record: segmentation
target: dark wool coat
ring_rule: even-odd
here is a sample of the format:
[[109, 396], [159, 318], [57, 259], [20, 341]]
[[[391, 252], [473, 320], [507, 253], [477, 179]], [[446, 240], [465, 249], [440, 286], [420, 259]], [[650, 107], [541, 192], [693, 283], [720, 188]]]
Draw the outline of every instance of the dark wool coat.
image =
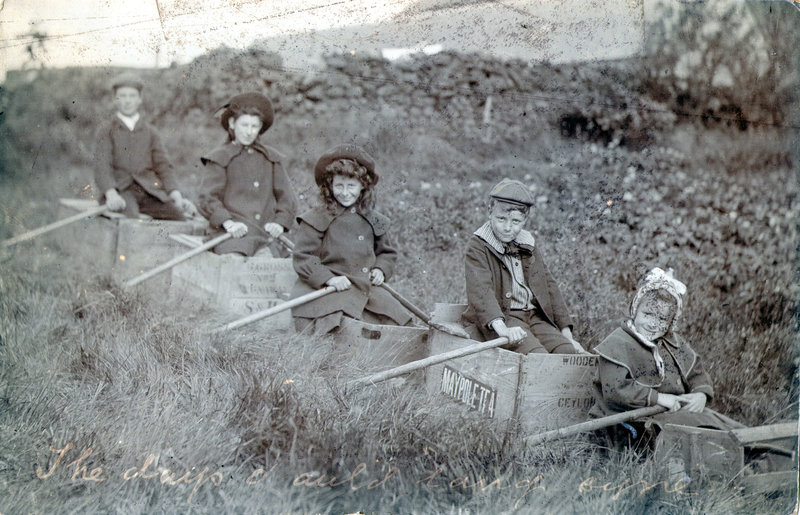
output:
[[[483, 330], [492, 321], [498, 318], [504, 318], [509, 313], [512, 294], [512, 274], [503, 262], [501, 254], [484, 240], [473, 233], [469, 241], [465, 259], [465, 273], [468, 307], [464, 315], [466, 319], [474, 323]], [[534, 297], [534, 304], [538, 304], [545, 318], [553, 325], [559, 329], [566, 327], [572, 328], [572, 321], [566, 304], [556, 282], [548, 271], [537, 246], [518, 244], [525, 280]]]
[[223, 243], [225, 252], [237, 251], [249, 256], [270, 240], [262, 227], [269, 222], [275, 222], [287, 229], [291, 229], [297, 209], [297, 200], [281, 161], [281, 156], [275, 149], [256, 143], [246, 147], [234, 142], [229, 142], [217, 148], [201, 159], [205, 169], [197, 207], [214, 228], [220, 228], [226, 220], [240, 221], [248, 225], [248, 232], [246, 236], [229, 240]]
[[332, 293], [293, 309], [292, 315], [307, 318], [317, 318], [340, 311], [353, 318], [361, 318], [365, 307], [374, 313], [387, 316], [400, 325], [407, 324], [412, 317], [384, 288], [372, 287], [369, 276], [373, 268], [381, 268], [387, 281], [392, 275], [397, 255], [386, 233], [390, 220], [379, 212], [361, 213], [354, 207], [346, 209], [337, 205], [336, 213], [332, 213], [322, 206], [298, 216], [298, 227], [293, 234], [295, 245], [293, 256], [294, 268], [299, 277], [292, 293], [292, 299], [323, 287], [334, 276], [343, 275], [348, 277], [352, 284], [348, 290]]
[[101, 125], [96, 135], [94, 166], [96, 183], [103, 197], [106, 191], [112, 188], [122, 191], [135, 182], [146, 191], [163, 202], [170, 201], [168, 193], [178, 188], [173, 167], [169, 160], [158, 131], [150, 124], [140, 118], [132, 132], [117, 116]]
[[616, 329], [593, 350], [599, 357], [597, 377], [595, 381], [596, 395], [595, 405], [589, 413], [593, 416], [600, 417], [637, 408], [656, 405], [658, 393], [681, 395], [687, 393], [705, 393], [710, 401], [713, 394], [713, 390], [709, 376], [704, 369], [699, 357], [687, 342], [674, 333], [658, 339], [655, 343], [664, 362], [664, 373], [660, 374], [654, 360], [653, 352], [639, 341], [625, 325]]

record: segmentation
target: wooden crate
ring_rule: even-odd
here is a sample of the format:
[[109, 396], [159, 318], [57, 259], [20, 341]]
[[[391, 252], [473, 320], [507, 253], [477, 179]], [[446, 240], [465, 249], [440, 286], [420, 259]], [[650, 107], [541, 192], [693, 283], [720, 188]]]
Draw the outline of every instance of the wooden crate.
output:
[[[174, 233], [203, 234], [207, 226], [206, 221], [171, 221], [131, 219], [115, 213], [97, 216], [78, 221], [52, 232], [52, 240], [68, 255], [73, 257], [78, 265], [88, 267], [90, 271], [103, 275], [109, 275], [121, 283], [165, 262], [188, 249], [171, 239], [169, 235]], [[95, 201], [75, 199], [61, 199], [58, 218], [63, 218], [97, 205]], [[171, 273], [165, 272], [147, 281], [162, 287], [169, 286]]]
[[[297, 278], [290, 259], [255, 256], [246, 258], [235, 254], [216, 255], [211, 252], [205, 252], [173, 267], [170, 296], [177, 301], [184, 303], [202, 304], [219, 311], [241, 317], [272, 307], [289, 299], [290, 292]], [[291, 311], [287, 310], [264, 320], [271, 327], [292, 328]]]
[[382, 325], [370, 324], [344, 316], [339, 330], [334, 335], [335, 347], [338, 351], [362, 361], [365, 369], [381, 370], [395, 367], [413, 361], [425, 358], [428, 354], [428, 345], [429, 329], [425, 327]]
[[[565, 426], [584, 421], [593, 402], [592, 385], [598, 357], [586, 355], [532, 354], [526, 356], [502, 349], [495, 348], [465, 357], [452, 360], [428, 368], [426, 375], [426, 387], [429, 393], [445, 395], [488, 417], [500, 420], [517, 419], [527, 432], [537, 432]], [[476, 342], [433, 330], [429, 348], [432, 355], [457, 349]], [[433, 316], [434, 321], [458, 323], [465, 306], [459, 305], [437, 304]]]

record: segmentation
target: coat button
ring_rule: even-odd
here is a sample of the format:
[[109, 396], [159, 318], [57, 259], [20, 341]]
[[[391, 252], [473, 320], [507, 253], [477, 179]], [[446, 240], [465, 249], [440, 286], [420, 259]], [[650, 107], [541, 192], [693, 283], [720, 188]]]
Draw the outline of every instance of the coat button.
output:
[[350, 209], [349, 207], [349, 211], [352, 213], [356, 213], [356, 209], [355, 207], [351, 207]]
[[363, 273], [368, 273], [368, 271], [369, 271], [367, 267], [363, 267], [362, 270]]
[[260, 184], [258, 181], [254, 181], [253, 184], [254, 187], [257, 188], [261, 185]]
[[510, 298], [512, 297], [512, 293], [510, 292], [506, 292], [505, 295], [506, 298]]
[[154, 182], [154, 186], [158, 186], [160, 184], [158, 182]]
[[248, 154], [252, 154], [253, 153], [253, 149], [252, 148], [248, 148], [247, 152]]
[[358, 239], [359, 241], [363, 241], [364, 240], [364, 236], [362, 235], [358, 235]]
[[260, 220], [261, 219], [261, 215], [260, 213], [256, 213], [254, 216], [254, 217], [256, 220]]

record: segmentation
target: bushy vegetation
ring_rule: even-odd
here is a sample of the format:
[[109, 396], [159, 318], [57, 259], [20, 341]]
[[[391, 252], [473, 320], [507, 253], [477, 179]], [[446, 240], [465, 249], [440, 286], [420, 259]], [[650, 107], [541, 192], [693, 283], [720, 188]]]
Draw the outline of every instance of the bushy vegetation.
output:
[[[503, 176], [528, 182], [538, 203], [529, 224], [574, 313], [576, 338], [592, 348], [624, 318], [639, 275], [649, 266], [672, 267], [689, 288], [681, 331], [705, 359], [717, 391], [711, 406], [749, 425], [796, 418], [798, 389], [798, 146], [796, 129], [780, 127], [795, 100], [787, 90], [744, 113], [747, 130], [708, 118], [704, 127], [679, 106], [680, 77], [641, 75], [641, 60], [564, 66], [505, 63], [448, 54], [397, 64], [348, 56], [330, 57], [328, 69], [305, 77], [286, 72], [274, 53], [221, 49], [185, 66], [141, 72], [148, 83], [144, 107], [161, 129], [190, 196], [199, 182], [198, 156], [224, 136], [212, 114], [233, 92], [260, 88], [276, 102], [276, 123], [264, 139], [284, 151], [293, 183], [306, 206], [316, 201], [310, 169], [322, 150], [343, 140], [364, 144], [380, 163], [379, 208], [391, 216], [400, 256], [394, 287], [423, 306], [465, 300], [461, 261], [468, 236], [486, 219], [486, 191]], [[190, 312], [146, 292], [130, 293], [107, 278], [75, 272], [79, 267], [45, 239], [0, 252], [0, 512], [82, 512], [397, 513], [615, 512], [784, 513], [794, 505], [791, 496], [748, 495], [731, 484], [708, 484], [686, 492], [682, 483], [664, 483], [663, 464], [605, 449], [586, 436], [528, 449], [517, 426], [484, 420], [399, 381], [359, 391], [345, 389], [346, 380], [365, 374], [373, 364], [336, 353], [331, 340], [273, 333], [264, 325], [224, 337], [208, 335], [214, 314]], [[106, 86], [118, 69], [39, 70], [9, 78], [1, 94], [0, 239], [54, 220], [57, 197], [93, 195], [90, 170], [92, 135], [96, 121], [112, 112]], [[714, 105], [722, 90], [697, 82], [687, 90], [702, 106]], [[726, 103], [738, 103], [762, 83], [751, 76], [727, 91]], [[662, 59], [681, 53], [683, 43], [675, 40]], [[724, 37], [709, 47], [727, 56]], [[72, 443], [57, 467], [57, 451]], [[491, 116], [482, 116], [491, 97]]]

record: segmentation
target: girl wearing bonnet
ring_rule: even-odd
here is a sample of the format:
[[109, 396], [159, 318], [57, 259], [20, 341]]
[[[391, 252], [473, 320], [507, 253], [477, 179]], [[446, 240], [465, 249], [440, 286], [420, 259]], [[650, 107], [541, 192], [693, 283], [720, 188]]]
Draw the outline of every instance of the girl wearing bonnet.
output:
[[590, 416], [601, 417], [638, 408], [659, 405], [664, 406], [669, 411], [647, 419], [646, 424], [639, 423], [623, 424], [612, 429], [612, 437], [626, 436], [634, 440], [639, 438], [644, 428], [653, 429], [664, 423], [721, 429], [730, 428], [730, 423], [717, 413], [705, 407], [714, 394], [711, 381], [698, 356], [689, 343], [674, 332], [681, 314], [686, 286], [673, 277], [671, 269], [667, 271], [655, 267], [645, 275], [630, 306], [630, 318], [601, 342], [594, 350], [599, 357], [595, 404], [590, 412]]

